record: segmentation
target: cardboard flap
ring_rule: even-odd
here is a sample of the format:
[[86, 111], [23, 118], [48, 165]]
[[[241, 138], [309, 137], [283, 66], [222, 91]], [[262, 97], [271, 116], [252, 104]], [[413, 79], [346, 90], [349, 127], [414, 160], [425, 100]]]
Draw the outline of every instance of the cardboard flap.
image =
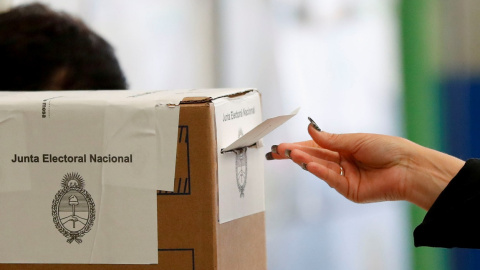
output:
[[236, 149], [247, 147], [251, 146], [255, 144], [261, 139], [287, 121], [297, 114], [300, 108], [298, 108], [289, 114], [270, 118], [266, 120], [244, 135], [225, 148], [221, 150], [221, 153], [232, 151]]

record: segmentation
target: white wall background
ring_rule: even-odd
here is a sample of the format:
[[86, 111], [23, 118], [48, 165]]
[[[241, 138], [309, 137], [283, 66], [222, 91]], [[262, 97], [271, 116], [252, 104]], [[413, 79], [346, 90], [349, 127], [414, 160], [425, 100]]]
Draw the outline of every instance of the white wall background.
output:
[[[282, 142], [307, 140], [307, 116], [312, 116], [322, 129], [332, 132], [369, 132], [401, 135], [401, 90], [399, 69], [398, 26], [395, 1], [315, 1], [303, 1], [285, 0], [263, 1], [247, 0], [241, 1], [225, 0], [220, 2], [219, 40], [222, 56], [219, 67], [222, 73], [220, 86], [253, 85], [263, 90], [264, 117], [270, 117], [291, 111], [300, 105], [302, 109], [298, 116], [265, 139], [266, 146]], [[409, 250], [411, 235], [406, 204], [397, 202], [363, 205], [351, 203], [332, 190], [327, 185], [288, 161], [266, 162], [267, 206], [267, 238], [270, 269], [408, 269], [410, 265]]]
[[[307, 140], [307, 116], [312, 116], [322, 129], [332, 132], [368, 132], [401, 135], [401, 91], [399, 68], [398, 28], [396, 0], [243, 0], [139, 0], [135, 1], [93, 0], [49, 0], [44, 2], [54, 8], [67, 11], [80, 17], [114, 46], [132, 90], [253, 86], [263, 91], [264, 118], [287, 113], [300, 106], [302, 112], [265, 139], [266, 147], [283, 142]], [[398, 202], [358, 205], [350, 202], [339, 195], [322, 182], [288, 161], [266, 161], [267, 229], [268, 269], [401, 270], [410, 268], [409, 250], [412, 245], [406, 204]], [[30, 2], [26, 0], [0, 0], [0, 8]]]

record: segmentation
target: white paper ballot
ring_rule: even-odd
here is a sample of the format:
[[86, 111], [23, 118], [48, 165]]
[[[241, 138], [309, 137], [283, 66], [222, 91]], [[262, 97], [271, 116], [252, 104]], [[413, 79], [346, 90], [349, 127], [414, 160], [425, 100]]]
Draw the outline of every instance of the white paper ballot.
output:
[[227, 152], [236, 149], [244, 147], [252, 146], [265, 136], [277, 128], [284, 123], [297, 114], [300, 108], [298, 108], [289, 114], [275, 117], [267, 119], [259, 125], [254, 128], [234, 142], [220, 151]]

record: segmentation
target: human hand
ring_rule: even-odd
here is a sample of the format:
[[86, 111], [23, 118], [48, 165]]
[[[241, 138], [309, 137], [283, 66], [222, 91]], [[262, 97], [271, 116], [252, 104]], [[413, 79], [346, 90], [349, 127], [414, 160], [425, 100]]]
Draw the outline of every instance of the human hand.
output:
[[449, 155], [421, 146], [403, 138], [384, 135], [359, 133], [353, 134], [333, 134], [317, 130], [313, 121], [307, 129], [313, 140], [295, 143], [284, 143], [272, 147], [272, 152], [267, 154], [267, 159], [282, 159], [289, 158], [300, 166], [323, 180], [330, 186], [347, 198], [358, 203], [362, 203], [379, 201], [406, 200], [428, 210], [441, 192], [464, 164], [464, 161]]

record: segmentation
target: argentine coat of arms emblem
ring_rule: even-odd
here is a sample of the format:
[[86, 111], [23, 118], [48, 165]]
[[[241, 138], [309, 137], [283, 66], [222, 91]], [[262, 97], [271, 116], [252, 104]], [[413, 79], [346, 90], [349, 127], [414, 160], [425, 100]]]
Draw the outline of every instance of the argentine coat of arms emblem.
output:
[[77, 242], [78, 244], [82, 243], [81, 237], [90, 231], [93, 225], [95, 218], [95, 205], [93, 200], [89, 193], [84, 189], [85, 185], [84, 179], [77, 173], [67, 173], [63, 178], [61, 182], [61, 188], [56, 194], [52, 204], [52, 211], [53, 221], [57, 229], [61, 233], [66, 237], [68, 243]]
[[[240, 193], [240, 197], [242, 198], [244, 197], [244, 193], [247, 182], [247, 147], [237, 149], [233, 151], [236, 155], [236, 160], [235, 164], [236, 172], [236, 176], [237, 186]], [[243, 136], [243, 133], [241, 129], [239, 132], [239, 138]]]

